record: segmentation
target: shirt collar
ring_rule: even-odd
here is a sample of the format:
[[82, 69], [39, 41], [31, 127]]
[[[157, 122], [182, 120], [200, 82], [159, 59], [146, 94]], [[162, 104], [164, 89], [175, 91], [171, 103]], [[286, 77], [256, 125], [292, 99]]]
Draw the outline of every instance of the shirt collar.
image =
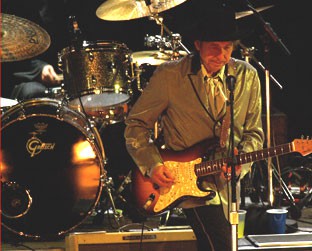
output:
[[[223, 66], [220, 70], [213, 78], [218, 78], [222, 81], [223, 81], [225, 72], [225, 66]], [[204, 79], [205, 77], [206, 79], [207, 74], [208, 75], [205, 67], [201, 62], [201, 71]]]

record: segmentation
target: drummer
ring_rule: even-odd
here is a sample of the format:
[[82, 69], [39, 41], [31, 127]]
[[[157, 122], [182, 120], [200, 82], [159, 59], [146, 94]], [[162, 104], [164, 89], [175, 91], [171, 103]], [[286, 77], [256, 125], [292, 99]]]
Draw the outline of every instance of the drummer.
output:
[[[67, 20], [67, 13], [70, 14], [65, 5], [66, 1], [41, 1], [45, 3], [39, 4], [35, 1], [2, 0], [2, 12], [8, 14], [14, 15], [30, 21], [40, 26], [47, 31], [51, 38], [51, 44], [49, 48], [38, 56], [32, 57], [32, 51], [28, 49], [29, 55], [28, 59], [19, 60], [19, 55], [16, 55], [17, 61], [2, 63], [3, 71], [2, 97], [8, 98], [20, 101], [34, 98], [47, 97], [51, 97], [51, 89], [60, 87], [62, 80], [62, 75], [58, 68], [58, 52], [64, 47], [68, 45], [69, 38]], [[21, 39], [18, 32], [15, 32], [16, 40]]]

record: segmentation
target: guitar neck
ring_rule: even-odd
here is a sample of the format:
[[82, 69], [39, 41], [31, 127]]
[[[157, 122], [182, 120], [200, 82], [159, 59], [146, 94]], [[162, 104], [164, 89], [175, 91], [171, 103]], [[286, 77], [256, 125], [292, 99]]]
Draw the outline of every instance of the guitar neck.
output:
[[[281, 155], [287, 154], [293, 152], [292, 143], [289, 143], [281, 145], [248, 153], [243, 153], [239, 155], [235, 156], [234, 163], [240, 165], [257, 161], [276, 156]], [[233, 163], [232, 158], [225, 158], [214, 160], [204, 161], [198, 164], [195, 164], [195, 174], [199, 177], [205, 176], [221, 172], [222, 170], [222, 166], [226, 164]]]

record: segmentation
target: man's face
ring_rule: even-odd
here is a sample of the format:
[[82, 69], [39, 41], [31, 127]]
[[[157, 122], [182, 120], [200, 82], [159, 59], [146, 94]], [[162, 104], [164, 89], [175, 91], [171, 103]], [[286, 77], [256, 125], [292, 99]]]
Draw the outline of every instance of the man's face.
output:
[[223, 66], [229, 62], [234, 47], [232, 41], [223, 41], [209, 42], [196, 40], [194, 43], [195, 47], [198, 51], [201, 59], [206, 69], [208, 74], [211, 74], [216, 72], [220, 70]]

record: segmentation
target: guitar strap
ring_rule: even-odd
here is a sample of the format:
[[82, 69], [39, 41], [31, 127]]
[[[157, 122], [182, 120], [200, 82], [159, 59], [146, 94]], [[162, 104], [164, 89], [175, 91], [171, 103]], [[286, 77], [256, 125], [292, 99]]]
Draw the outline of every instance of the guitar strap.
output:
[[221, 148], [225, 148], [227, 140], [228, 140], [228, 135], [230, 124], [230, 107], [228, 104], [226, 107], [226, 112], [224, 117], [223, 118], [221, 126], [220, 139], [219, 143]]
[[[226, 143], [228, 139], [228, 135], [231, 122], [231, 113], [230, 106], [228, 102], [226, 102], [226, 112], [224, 117], [223, 118], [221, 127], [220, 138], [220, 147], [223, 148], [226, 146]], [[237, 61], [233, 58], [232, 57], [229, 61], [229, 63], [225, 65], [225, 76], [229, 76], [230, 75], [235, 76], [236, 74], [236, 67], [235, 62]], [[230, 95], [228, 88], [227, 91], [227, 97], [231, 96]]]

